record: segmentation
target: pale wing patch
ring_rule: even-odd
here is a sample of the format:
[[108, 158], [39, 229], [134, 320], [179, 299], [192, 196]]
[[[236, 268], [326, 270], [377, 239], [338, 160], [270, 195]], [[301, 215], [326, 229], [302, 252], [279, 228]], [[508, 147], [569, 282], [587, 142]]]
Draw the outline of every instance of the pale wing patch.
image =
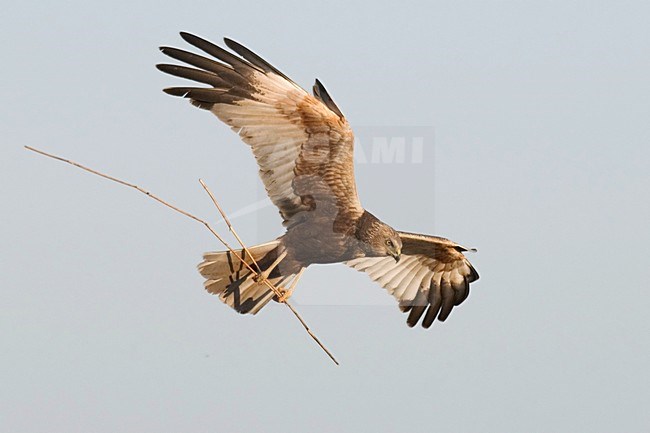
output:
[[294, 170], [301, 151], [302, 146], [309, 138], [304, 130], [285, 115], [281, 114], [277, 109], [269, 110], [269, 105], [252, 100], [237, 101], [237, 105], [215, 104], [211, 111], [238, 133], [244, 142], [250, 145], [259, 167], [259, 173], [270, 199], [283, 213], [285, 220], [289, 218], [303, 207], [300, 197], [293, 192], [292, 182], [295, 177]]
[[356, 259], [346, 262], [347, 265], [357, 270], [367, 273], [373, 281], [375, 281], [383, 287], [401, 303], [414, 300], [418, 291], [424, 292], [425, 296], [428, 291], [428, 285], [422, 285], [426, 281], [425, 277], [431, 278], [432, 272], [429, 267], [423, 264], [420, 258], [416, 256], [402, 256], [403, 257], [398, 264], [392, 257], [366, 258], [362, 258]]
[[402, 238], [404, 244], [402, 258], [397, 264], [392, 257], [364, 257], [345, 262], [348, 266], [368, 274], [372, 280], [384, 287], [398, 302], [402, 311], [410, 312], [407, 322], [412, 327], [425, 315], [421, 325], [428, 328], [437, 317], [441, 321], [445, 321], [453, 307], [464, 301], [469, 293], [469, 283], [478, 279], [478, 275], [467, 259], [458, 249], [465, 250], [447, 239], [406, 234]]

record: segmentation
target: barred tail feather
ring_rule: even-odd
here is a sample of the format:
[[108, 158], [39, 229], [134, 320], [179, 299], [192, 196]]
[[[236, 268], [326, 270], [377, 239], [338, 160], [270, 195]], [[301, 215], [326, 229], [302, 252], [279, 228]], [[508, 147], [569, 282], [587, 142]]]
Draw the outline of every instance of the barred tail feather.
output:
[[[274, 292], [262, 281], [256, 281], [255, 276], [231, 251], [205, 253], [198, 269], [202, 276], [206, 278], [204, 285], [206, 290], [211, 294], [218, 295], [220, 300], [242, 314], [255, 314], [275, 296]], [[236, 252], [251, 267], [259, 271], [264, 271], [279, 257], [280, 241], [275, 240], [270, 242], [247, 248], [254, 260], [243, 250]], [[268, 281], [277, 287], [285, 284], [295, 276], [295, 274], [283, 275], [275, 268], [268, 277]], [[258, 265], [260, 269], [256, 269], [254, 262]]]

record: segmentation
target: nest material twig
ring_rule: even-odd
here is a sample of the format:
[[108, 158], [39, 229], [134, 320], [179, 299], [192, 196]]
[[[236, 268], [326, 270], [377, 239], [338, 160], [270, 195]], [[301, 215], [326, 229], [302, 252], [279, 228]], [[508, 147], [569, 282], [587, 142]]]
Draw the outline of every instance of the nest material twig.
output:
[[[173, 205], [139, 186], [100, 172], [68, 159], [51, 154], [34, 148], [29, 146], [25, 146], [26, 149], [42, 155], [71, 165], [104, 178], [128, 187], [133, 188], [169, 208], [204, 225], [241, 263], [258, 277], [261, 277], [257, 263], [252, 259], [255, 269], [246, 262], [212, 227], [208, 222], [192, 214]], [[336, 365], [339, 365], [338, 361], [311, 330], [304, 320], [295, 309], [288, 301], [280, 289], [273, 284], [266, 278], [260, 278], [259, 281], [264, 283], [273, 291], [278, 301], [286, 305], [293, 314], [299, 321], [305, 330], [309, 335], [322, 349]], [[230, 230], [248, 257], [253, 257], [237, 233], [216, 199], [203, 180], [199, 179], [199, 181], [212, 200]]]

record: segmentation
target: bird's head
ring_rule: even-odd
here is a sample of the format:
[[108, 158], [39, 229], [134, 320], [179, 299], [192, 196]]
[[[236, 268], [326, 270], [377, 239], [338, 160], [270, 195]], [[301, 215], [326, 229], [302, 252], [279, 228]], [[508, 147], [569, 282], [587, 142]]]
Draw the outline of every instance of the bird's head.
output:
[[374, 229], [372, 234], [368, 240], [370, 251], [367, 251], [367, 255], [379, 257], [384, 256], [390, 256], [394, 258], [396, 262], [399, 262], [401, 255], [402, 241], [398, 233], [393, 228], [386, 224], [381, 222], [378, 222]]
[[394, 258], [397, 263], [401, 259], [402, 241], [398, 233], [390, 226], [382, 222], [367, 211], [365, 211], [357, 223], [356, 237], [361, 241], [361, 248], [365, 257], [379, 257], [390, 256]]

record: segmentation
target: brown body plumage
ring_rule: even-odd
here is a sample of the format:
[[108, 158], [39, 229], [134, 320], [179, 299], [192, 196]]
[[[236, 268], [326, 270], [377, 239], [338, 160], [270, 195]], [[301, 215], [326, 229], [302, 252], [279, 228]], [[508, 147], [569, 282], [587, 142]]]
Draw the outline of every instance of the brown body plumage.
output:
[[[165, 64], [157, 66], [163, 72], [207, 84], [212, 87], [173, 87], [164, 90], [169, 94], [188, 98], [195, 106], [210, 111], [227, 124], [251, 147], [260, 169], [260, 176], [272, 201], [279, 209], [287, 233], [276, 240], [249, 249], [262, 272], [276, 285], [286, 285], [311, 264], [343, 262], [356, 269], [365, 271], [397, 298], [403, 311], [409, 312], [407, 323], [412, 327], [424, 316], [422, 323], [426, 328], [437, 318], [444, 322], [453, 306], [463, 301], [469, 293], [469, 284], [479, 276], [461, 252], [467, 249], [443, 238], [398, 232], [362, 208], [358, 198], [354, 176], [353, 151], [354, 137], [349, 124], [322, 84], [317, 79], [311, 96], [286, 76], [248, 49], [228, 38], [224, 41], [238, 56], [194, 35], [180, 33], [187, 42], [217, 59], [211, 59], [174, 48], [162, 47], [162, 52], [195, 68]], [[206, 254], [198, 270], [206, 277], [206, 289], [241, 313], [257, 313], [274, 295], [227, 252]]]

